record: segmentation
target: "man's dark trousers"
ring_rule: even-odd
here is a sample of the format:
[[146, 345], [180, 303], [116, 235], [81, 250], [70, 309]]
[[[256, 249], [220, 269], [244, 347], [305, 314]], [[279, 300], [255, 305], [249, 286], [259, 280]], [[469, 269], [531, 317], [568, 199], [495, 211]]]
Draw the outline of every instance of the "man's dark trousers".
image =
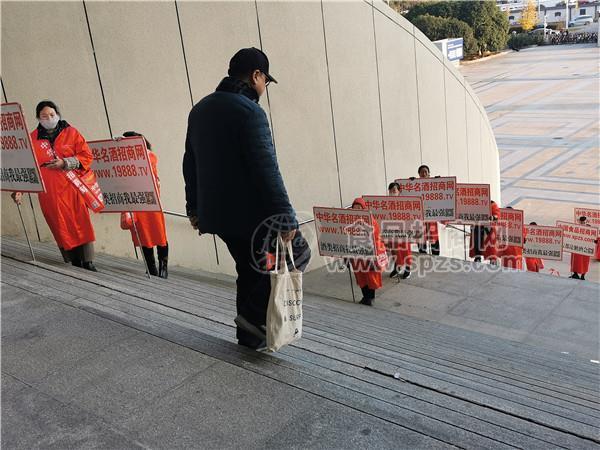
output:
[[[274, 247], [276, 234], [259, 232], [254, 238], [230, 237], [220, 236], [225, 243], [236, 264], [236, 271], [238, 276], [236, 282], [237, 289], [236, 300], [237, 314], [241, 314], [244, 318], [257, 327], [265, 325], [266, 315], [271, 289], [270, 275], [265, 266], [265, 259], [264, 250], [275, 253]], [[301, 234], [298, 230], [293, 242], [294, 260], [299, 271], [305, 269], [310, 259], [310, 248]], [[237, 339], [250, 343], [256, 343], [256, 337], [237, 327]], [[266, 249], [263, 245], [264, 240], [269, 243]]]
[[[270, 275], [266, 271], [258, 269], [252, 250], [251, 239], [220, 237], [226, 244], [230, 253], [236, 264], [236, 271], [238, 276], [236, 282], [237, 289], [236, 300], [237, 314], [241, 314], [248, 321], [257, 326], [265, 325], [266, 314], [270, 293]], [[255, 337], [248, 333], [238, 327], [237, 332], [237, 339], [252, 342], [256, 340]]]

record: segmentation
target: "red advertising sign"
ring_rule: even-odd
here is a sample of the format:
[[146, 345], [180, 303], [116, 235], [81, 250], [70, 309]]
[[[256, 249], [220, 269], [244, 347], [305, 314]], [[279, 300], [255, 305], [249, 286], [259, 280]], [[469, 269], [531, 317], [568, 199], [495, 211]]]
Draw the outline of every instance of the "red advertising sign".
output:
[[500, 215], [497, 226], [498, 242], [500, 248], [510, 246], [523, 247], [523, 211], [510, 208], [500, 208]]
[[381, 226], [381, 236], [384, 243], [389, 244], [397, 243], [401, 241], [415, 242], [420, 243], [423, 239], [423, 202], [420, 196], [362, 196], [373, 216]]
[[563, 231], [560, 227], [555, 227], [532, 225], [525, 225], [524, 228], [525, 241], [523, 247], [523, 257], [540, 258], [550, 260], [562, 260], [563, 242]]
[[596, 246], [595, 242], [598, 238], [598, 229], [589, 225], [583, 225], [576, 223], [572, 223], [561, 221], [556, 221], [556, 226], [561, 228], [563, 231], [563, 250], [569, 252], [583, 255], [592, 256], [594, 255]]
[[4, 191], [31, 192], [46, 192], [40, 174], [39, 165], [32, 144], [20, 104], [16, 103], [1, 103], [0, 169], [0, 188]]
[[93, 155], [94, 160], [92, 166], [104, 198], [105, 208], [102, 212], [145, 212], [162, 210], [155, 179], [153, 175], [147, 151], [143, 137], [138, 136], [117, 140], [109, 140], [93, 141], [88, 143]]
[[336, 208], [314, 207], [313, 210], [320, 256], [343, 257], [357, 259], [373, 259], [376, 255], [376, 249], [374, 243], [373, 229], [370, 211]]
[[455, 223], [471, 225], [489, 224], [491, 213], [490, 184], [475, 184], [457, 183], [456, 192], [457, 203], [456, 218]]
[[434, 178], [398, 179], [395, 181], [400, 185], [400, 196], [419, 196], [423, 199], [424, 216], [424, 220], [429, 222], [442, 221], [453, 221], [456, 217], [456, 177], [438, 177]]

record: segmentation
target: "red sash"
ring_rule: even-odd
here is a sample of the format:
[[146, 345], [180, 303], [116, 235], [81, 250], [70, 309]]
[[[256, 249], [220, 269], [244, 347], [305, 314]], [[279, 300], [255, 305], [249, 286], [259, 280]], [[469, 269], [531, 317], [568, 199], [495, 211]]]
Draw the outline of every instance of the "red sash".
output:
[[82, 196], [89, 209], [96, 213], [102, 210], [105, 206], [102, 193], [97, 182], [94, 172], [90, 169], [83, 173], [82, 175], [78, 175], [74, 170], [69, 170], [64, 172], [66, 177], [77, 189]]
[[[82, 196], [88, 208], [97, 213], [106, 207], [103, 198], [103, 196], [94, 173], [90, 168], [80, 175], [74, 170], [63, 171], [67, 180], [73, 184]], [[54, 145], [50, 143], [51, 150], [55, 158], [58, 158]]]

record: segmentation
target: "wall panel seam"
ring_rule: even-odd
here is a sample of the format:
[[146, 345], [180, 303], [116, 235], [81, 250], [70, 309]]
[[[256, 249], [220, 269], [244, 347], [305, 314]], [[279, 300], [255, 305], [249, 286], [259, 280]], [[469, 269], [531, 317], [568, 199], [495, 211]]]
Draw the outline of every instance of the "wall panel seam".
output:
[[[414, 35], [412, 31], [393, 18], [388, 15], [385, 11], [383, 11], [373, 4], [373, 8], [381, 14], [390, 21], [412, 35]], [[404, 19], [405, 20], [412, 26], [415, 27], [408, 20]], [[364, 1], [368, 3], [368, 1], [366, 0], [362, 0]]]
[[384, 174], [384, 187], [387, 188], [388, 179], [385, 146], [384, 128], [381, 98], [380, 74], [379, 70], [377, 42], [375, 20], [375, 8], [371, 4], [373, 24], [374, 47], [375, 55], [375, 62], [377, 78], [378, 100], [379, 109], [380, 117], [380, 121], [381, 141], [383, 158]]
[[448, 118], [447, 92], [446, 77], [447, 68], [443, 64], [443, 79], [444, 101], [445, 123], [446, 135], [447, 157], [447, 173], [450, 174], [450, 162], [449, 141]]
[[174, 3], [176, 14], [179, 32], [181, 44], [184, 63], [186, 74], [188, 87], [190, 96], [191, 104], [193, 107], [194, 103], [193, 96], [189, 71], [183, 38], [181, 25], [178, 7], [177, 0], [175, 0]]
[[86, 0], [82, 0], [82, 3], [84, 11], [87, 26], [95, 64], [102, 99], [105, 111], [109, 133], [110, 137], [113, 137], [109, 114], [105, 96], [103, 86], [99, 69], [99, 66], [96, 54], [91, 27], [89, 20], [87, 9], [85, 1]]
[[323, 0], [321, 0], [321, 9], [323, 33], [324, 45], [326, 64], [328, 83], [328, 89], [329, 95], [332, 126], [332, 132], [334, 143], [334, 148], [336, 160], [336, 165], [337, 171], [340, 207], [343, 207], [343, 200], [341, 182], [341, 178], [336, 132], [335, 121], [331, 85], [331, 77], [330, 73], [329, 62], [326, 33], [324, 13]]
[[[275, 137], [275, 128], [272, 115], [272, 110], [270, 100], [269, 90], [270, 89], [266, 88], [266, 93], [267, 103], [269, 111], [269, 117], [270, 119], [273, 144], [275, 152], [277, 152], [277, 149]], [[258, 8], [258, 4], [257, 0], [254, 0], [256, 14], [259, 43], [261, 51], [264, 51], [262, 39], [262, 36], [260, 24], [260, 20]]]
[[464, 99], [465, 115], [465, 128], [466, 146], [467, 168], [467, 178], [470, 183], [471, 181], [470, 176], [470, 172], [469, 168], [470, 164], [469, 155], [469, 144], [468, 131], [468, 127], [469, 119], [468, 121], [467, 100], [467, 95], [466, 90], [463, 90]]
[[416, 45], [416, 40], [413, 36], [413, 43], [415, 66], [415, 76], [416, 86], [417, 106], [418, 124], [419, 142], [420, 160], [420, 164], [423, 164], [423, 157], [421, 124], [420, 101], [419, 92], [418, 71], [418, 67]]
[[3, 96], [4, 98], [4, 102], [8, 102], [8, 101], [4, 84], [3, 85], [3, 80], [0, 76], [0, 82], [2, 89]]

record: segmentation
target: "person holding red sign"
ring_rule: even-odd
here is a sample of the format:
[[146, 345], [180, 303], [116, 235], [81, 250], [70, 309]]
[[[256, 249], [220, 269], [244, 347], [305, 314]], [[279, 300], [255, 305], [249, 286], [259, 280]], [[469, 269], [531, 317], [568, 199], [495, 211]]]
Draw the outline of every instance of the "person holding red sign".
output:
[[[395, 261], [394, 268], [389, 276], [392, 278], [399, 276], [403, 279], [408, 279], [411, 274], [411, 269], [413, 260], [411, 246], [410, 242], [405, 241], [403, 242], [398, 242], [392, 250], [392, 255]], [[390, 196], [396, 196], [400, 194], [400, 187], [398, 183], [392, 182], [387, 189]], [[404, 267], [404, 271], [400, 274], [401, 267]]]
[[[431, 255], [440, 255], [440, 247], [438, 227], [438, 222], [425, 222], [424, 242], [418, 246], [419, 252], [423, 254], [427, 253], [427, 242], [431, 243]], [[430, 178], [430, 168], [426, 165], [421, 165], [418, 169], [419, 178]], [[412, 176], [411, 179], [415, 179]]]
[[[41, 210], [54, 237], [65, 262], [71, 262], [73, 266], [82, 267], [96, 273], [97, 269], [93, 263], [95, 234], [88, 210], [89, 205], [89, 188], [86, 193], [86, 182], [82, 180], [82, 176], [90, 174], [90, 166], [93, 160], [93, 156], [85, 139], [78, 130], [62, 119], [57, 105], [53, 101], [46, 100], [38, 103], [35, 113], [40, 125], [31, 132], [31, 139], [36, 156], [41, 165], [41, 174], [47, 192], [38, 194]], [[21, 193], [14, 193], [13, 198], [18, 204], [21, 200]]]
[[[377, 261], [351, 260], [351, 264], [355, 275], [356, 281], [362, 292], [363, 296], [359, 303], [365, 305], [372, 306], [375, 296], [375, 290], [382, 287], [382, 271], [386, 265], [379, 262], [381, 254], [387, 258], [385, 246], [381, 238], [380, 231], [380, 227], [377, 221], [371, 215], [371, 220], [373, 228], [373, 236], [377, 257]], [[369, 210], [363, 198], [359, 197], [354, 200], [352, 205], [352, 209], [356, 209]]]
[[[527, 270], [528, 271], [534, 272], [538, 272], [542, 269], [544, 268], [543, 260], [540, 258], [530, 257], [526, 257], [525, 259]], [[526, 241], [526, 229], [524, 229], [524, 244]], [[535, 222], [530, 222], [529, 226], [530, 225], [537, 225], [537, 223]]]
[[495, 264], [497, 258], [496, 237], [496, 230], [494, 222], [498, 220], [500, 213], [500, 209], [494, 201], [490, 202], [491, 207], [490, 226], [476, 225], [471, 226], [470, 245], [469, 256], [474, 258], [474, 262], [481, 262], [482, 258], [489, 259], [491, 264]]
[[[168, 278], [168, 246], [164, 213], [158, 212], [151, 212], [122, 213], [121, 218], [122, 228], [130, 230], [134, 245], [141, 248], [148, 267], [149, 274], [163, 278]], [[142, 135], [134, 131], [128, 131], [123, 133], [123, 137], [129, 137], [140, 136], [144, 138], [148, 152], [148, 157], [151, 164], [152, 173], [157, 182], [158, 192], [160, 195], [160, 184], [157, 167], [157, 157], [153, 151], [150, 142]], [[159, 265], [157, 270], [154, 250], [156, 246]], [[134, 219], [139, 237], [138, 241], [133, 224]]]
[[490, 201], [491, 209], [491, 222], [489, 227], [485, 227], [486, 235], [484, 239], [484, 252], [483, 254], [484, 258], [489, 260], [491, 264], [497, 264], [499, 256], [497, 245], [497, 232], [495, 222], [497, 222], [500, 216], [500, 207], [492, 200]]
[[[571, 271], [574, 273], [569, 277], [575, 279], [585, 280], [585, 276], [589, 270], [590, 260], [590, 256], [575, 253], [571, 253]], [[581, 216], [579, 219], [579, 223], [582, 225], [591, 226], [585, 222], [587, 222], [587, 217]], [[598, 239], [594, 242], [598, 245]]]
[[[502, 264], [504, 268], [509, 268], [519, 270], [523, 270], [523, 263], [522, 248], [514, 245], [508, 245], [502, 253], [501, 258]], [[513, 209], [512, 206], [507, 206], [507, 209]]]

